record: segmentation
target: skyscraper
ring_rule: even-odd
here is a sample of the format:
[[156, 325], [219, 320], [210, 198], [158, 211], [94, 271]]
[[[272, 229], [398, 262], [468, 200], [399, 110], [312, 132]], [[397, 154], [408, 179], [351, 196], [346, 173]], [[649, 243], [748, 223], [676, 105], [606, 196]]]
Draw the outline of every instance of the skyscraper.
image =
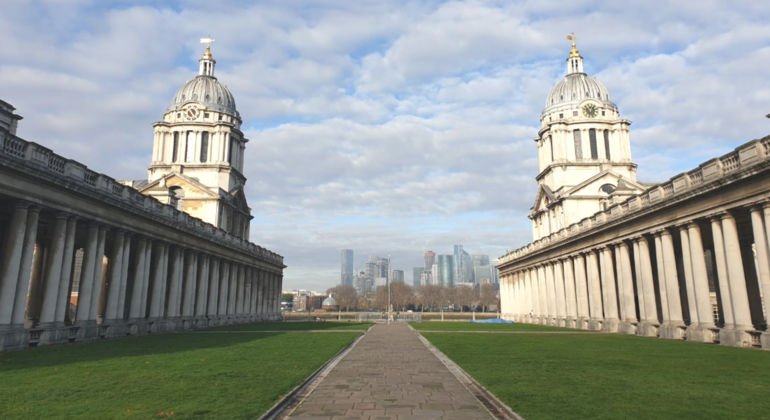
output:
[[423, 267], [414, 267], [413, 270], [413, 287], [417, 288], [423, 285], [422, 282], [422, 278], [424, 271], [425, 273], [425, 268]]
[[450, 287], [454, 286], [455, 282], [455, 270], [454, 257], [451, 255], [439, 255], [437, 264], [438, 268], [438, 280], [437, 284], [443, 286]]
[[432, 251], [426, 251], [424, 254], [424, 270], [427, 271], [431, 271], [434, 264], [435, 264], [435, 260], [436, 254]]
[[454, 245], [454, 279], [455, 283], [471, 283], [474, 281], [473, 262], [471, 255], [463, 249], [463, 245]]
[[340, 284], [344, 286], [353, 286], [354, 276], [354, 251], [349, 249], [343, 249], [341, 252], [341, 279]]
[[393, 270], [392, 273], [392, 282], [399, 282], [404, 283], [404, 271], [402, 270]]

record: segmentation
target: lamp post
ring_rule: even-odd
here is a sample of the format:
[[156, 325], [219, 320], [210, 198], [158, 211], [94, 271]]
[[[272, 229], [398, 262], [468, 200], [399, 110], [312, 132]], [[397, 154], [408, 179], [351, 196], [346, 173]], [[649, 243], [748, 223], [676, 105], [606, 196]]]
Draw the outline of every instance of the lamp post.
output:
[[391, 294], [391, 290], [390, 283], [391, 283], [392, 269], [391, 258], [389, 254], [388, 259], [388, 275], [386, 279], [388, 294], [388, 316], [387, 323], [389, 326], [391, 321], [392, 315]]

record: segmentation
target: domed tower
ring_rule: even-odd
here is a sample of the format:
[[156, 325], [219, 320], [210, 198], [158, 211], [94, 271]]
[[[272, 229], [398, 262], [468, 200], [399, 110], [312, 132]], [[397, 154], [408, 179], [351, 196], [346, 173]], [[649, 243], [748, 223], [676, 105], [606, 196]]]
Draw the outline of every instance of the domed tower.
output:
[[554, 86], [547, 98], [545, 108], [541, 115], [541, 128], [536, 139], [539, 159], [538, 191], [535, 203], [529, 216], [533, 224], [533, 240], [547, 236], [603, 209], [613, 197], [636, 195], [645, 189], [636, 182], [636, 165], [632, 162], [629, 138], [630, 121], [620, 118], [617, 106], [613, 103], [606, 87], [596, 79], [585, 74], [583, 70], [583, 58], [576, 48], [574, 35], [571, 35], [572, 48], [567, 59], [567, 75]]
[[199, 63], [199, 74], [180, 88], [175, 95], [162, 120], [154, 123], [154, 142], [152, 160], [148, 170], [148, 183], [138, 190], [169, 204], [176, 204], [179, 209], [240, 237], [248, 238], [251, 215], [243, 190], [246, 179], [243, 174], [245, 145], [248, 141], [240, 130], [242, 122], [232, 95], [226, 86], [220, 83], [214, 75], [215, 63], [209, 45]]

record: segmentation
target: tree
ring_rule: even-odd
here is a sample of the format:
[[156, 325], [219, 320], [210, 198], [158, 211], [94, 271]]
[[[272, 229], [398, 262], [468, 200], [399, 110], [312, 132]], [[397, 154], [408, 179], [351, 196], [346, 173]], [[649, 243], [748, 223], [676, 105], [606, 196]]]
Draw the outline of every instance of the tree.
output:
[[410, 304], [414, 303], [414, 296], [413, 292], [412, 287], [405, 283], [401, 282], [391, 282], [390, 286], [391, 288], [391, 303], [396, 310], [403, 310]]
[[293, 302], [294, 298], [294, 294], [290, 293], [283, 293], [282, 296], [282, 302], [286, 302], [290, 303]]
[[496, 305], [498, 300], [497, 293], [493, 284], [489, 283], [485, 283], [480, 286], [479, 301], [483, 308], [483, 312], [487, 312], [490, 306]]
[[355, 288], [351, 286], [338, 285], [327, 290], [327, 294], [333, 297], [339, 308], [343, 308], [349, 312], [351, 308], [354, 309], [358, 306], [359, 300], [359, 295]]
[[370, 307], [382, 310], [387, 310], [388, 300], [388, 293], [386, 285], [378, 287], [373, 300]]
[[423, 306], [423, 308], [427, 306], [429, 311], [436, 307], [441, 305], [442, 299], [442, 287], [438, 285], [426, 285], [421, 287], [420, 287], [417, 293], [419, 303]]
[[465, 306], [471, 306], [475, 298], [474, 291], [473, 287], [465, 286], [455, 286], [453, 293], [453, 303], [460, 307], [462, 313]]

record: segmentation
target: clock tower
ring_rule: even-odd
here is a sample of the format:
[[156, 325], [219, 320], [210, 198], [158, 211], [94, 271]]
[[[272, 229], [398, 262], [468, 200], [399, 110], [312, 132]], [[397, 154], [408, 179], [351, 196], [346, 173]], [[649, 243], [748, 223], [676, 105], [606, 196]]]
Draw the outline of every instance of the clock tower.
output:
[[584, 73], [583, 58], [577, 50], [574, 35], [566, 37], [572, 40], [572, 48], [567, 59], [567, 75], [555, 85], [548, 96], [541, 117], [541, 128], [534, 140], [537, 144], [540, 171], [537, 177], [538, 191], [535, 203], [529, 216], [533, 224], [533, 241], [547, 236], [600, 211], [610, 202], [640, 193], [645, 188], [636, 182], [636, 164], [632, 162], [629, 138], [630, 121], [621, 118], [617, 107], [612, 101], [608, 91], [602, 83]]

